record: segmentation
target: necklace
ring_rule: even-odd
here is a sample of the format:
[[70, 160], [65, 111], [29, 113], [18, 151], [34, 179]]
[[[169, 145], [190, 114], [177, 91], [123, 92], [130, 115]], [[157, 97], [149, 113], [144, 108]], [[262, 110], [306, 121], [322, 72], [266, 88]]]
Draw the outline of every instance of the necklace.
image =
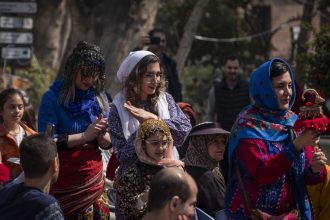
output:
[[[20, 127], [18, 124], [18, 129], [16, 129], [13, 131], [9, 130], [3, 122], [3, 125], [6, 131], [10, 134], [16, 136], [20, 133]], [[18, 131], [15, 131], [16, 130]]]

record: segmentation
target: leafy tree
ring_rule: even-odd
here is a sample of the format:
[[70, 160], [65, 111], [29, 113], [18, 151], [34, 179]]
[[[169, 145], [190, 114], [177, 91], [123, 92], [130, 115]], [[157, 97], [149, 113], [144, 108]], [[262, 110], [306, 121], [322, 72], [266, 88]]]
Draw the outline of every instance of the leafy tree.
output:
[[320, 90], [322, 94], [329, 98], [330, 96], [330, 25], [324, 25], [321, 29], [319, 33], [315, 33], [315, 39], [312, 45], [313, 52], [307, 55], [306, 58], [304, 68], [306, 71], [306, 81], [307, 86], [316, 88], [316, 89]]
[[[221, 78], [222, 67], [225, 57], [233, 54], [239, 57], [242, 69], [243, 75], [248, 76], [254, 68], [267, 58], [270, 46], [269, 41], [270, 36], [264, 35], [257, 38], [243, 38], [243, 40], [235, 40], [235, 38], [242, 38], [263, 31], [267, 28], [260, 18], [263, 14], [262, 10], [249, 9], [248, 5], [249, 1], [210, 0], [207, 8], [198, 26], [197, 35], [214, 38], [223, 39], [234, 39], [216, 42], [196, 40], [194, 41], [184, 70], [180, 75], [183, 88], [184, 101], [190, 102], [198, 114], [198, 120], [201, 121], [205, 120], [208, 93], [213, 81], [217, 78]], [[156, 17], [156, 26], [162, 28], [167, 32], [168, 46], [168, 53], [172, 55], [176, 54], [179, 40], [181, 38], [184, 26], [197, 0], [187, 0], [179, 4], [178, 1], [170, 0], [161, 6]], [[244, 10], [244, 16], [240, 15], [237, 10], [238, 6]], [[266, 43], [261, 45], [261, 41]]]

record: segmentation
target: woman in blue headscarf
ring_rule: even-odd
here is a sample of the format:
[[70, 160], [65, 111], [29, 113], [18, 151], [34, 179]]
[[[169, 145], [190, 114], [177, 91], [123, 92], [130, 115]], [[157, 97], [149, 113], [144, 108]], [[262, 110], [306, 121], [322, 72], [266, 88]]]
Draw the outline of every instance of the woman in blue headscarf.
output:
[[290, 211], [296, 209], [300, 214], [302, 219], [314, 219], [306, 190], [306, 184], [315, 184], [321, 182], [326, 176], [325, 165], [326, 159], [323, 153], [316, 147], [319, 140], [317, 131], [311, 129], [303, 131], [296, 139], [292, 129], [297, 117], [291, 110], [295, 99], [295, 90], [293, 73], [288, 64], [283, 59], [275, 58], [260, 65], [251, 76], [250, 83], [250, 96], [254, 99], [254, 104], [248, 107], [241, 112], [232, 128], [229, 149], [230, 173], [225, 203], [226, 209], [226, 214], [229, 219], [254, 219], [255, 208], [260, 210], [263, 215], [269, 215], [278, 216], [290, 213], [291, 219], [297, 219], [296, 214]]
[[56, 183], [52, 185], [50, 192], [59, 202], [67, 220], [94, 219], [109, 219], [109, 206], [103, 195], [104, 182], [102, 156], [100, 148], [107, 149], [111, 146], [111, 141], [108, 129], [108, 118], [110, 110], [104, 87], [105, 77], [105, 63], [104, 58], [99, 47], [88, 42], [80, 41], [74, 49], [66, 61], [63, 77], [53, 83], [43, 96], [40, 104], [38, 120], [38, 126], [39, 132], [45, 132], [49, 123], [54, 125], [53, 135], [57, 144], [60, 163], [60, 172], [59, 177]]

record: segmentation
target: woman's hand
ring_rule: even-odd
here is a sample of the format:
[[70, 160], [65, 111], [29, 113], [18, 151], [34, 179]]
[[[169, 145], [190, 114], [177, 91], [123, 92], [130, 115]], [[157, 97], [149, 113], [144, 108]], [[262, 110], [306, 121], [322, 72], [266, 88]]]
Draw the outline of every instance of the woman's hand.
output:
[[101, 148], [107, 149], [111, 144], [111, 140], [110, 135], [108, 132], [103, 133], [105, 134], [101, 133], [97, 138], [97, 141]]
[[316, 147], [314, 147], [313, 158], [312, 156], [311, 163], [311, 168], [314, 174], [315, 173], [319, 173], [323, 168], [327, 161], [327, 159], [325, 155], [321, 150], [320, 148]]
[[293, 143], [297, 150], [300, 151], [304, 149], [304, 147], [308, 146], [312, 146], [314, 147], [318, 146], [319, 142], [319, 132], [315, 129], [305, 129], [293, 142]]
[[124, 103], [124, 106], [127, 111], [141, 123], [146, 120], [149, 119], [156, 119], [158, 118], [157, 115], [156, 115], [141, 108], [138, 108], [134, 106], [128, 101], [127, 103]]
[[102, 114], [101, 114], [96, 121], [90, 124], [87, 128], [83, 134], [83, 138], [84, 137], [86, 142], [92, 141], [100, 135], [103, 136], [105, 135], [108, 128], [108, 122], [107, 118], [103, 118]]

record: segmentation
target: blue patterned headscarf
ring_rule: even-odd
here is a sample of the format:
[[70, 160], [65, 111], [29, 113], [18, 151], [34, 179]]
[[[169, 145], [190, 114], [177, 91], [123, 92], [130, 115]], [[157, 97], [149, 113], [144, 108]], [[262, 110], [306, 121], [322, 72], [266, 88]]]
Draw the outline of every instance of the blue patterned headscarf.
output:
[[[294, 78], [293, 73], [288, 64], [283, 60], [279, 58], [275, 58], [266, 62], [257, 68], [250, 78], [250, 95], [254, 101], [254, 104], [247, 107], [240, 113], [232, 129], [231, 134], [229, 148], [229, 159], [231, 160], [233, 154], [241, 138], [254, 138], [271, 141], [281, 141], [287, 139], [289, 134], [288, 130], [292, 128], [298, 117], [290, 110], [294, 103], [296, 93], [294, 83]], [[278, 106], [275, 92], [272, 86], [270, 75], [270, 70], [272, 62], [283, 62], [289, 67], [289, 71], [292, 81], [292, 95], [289, 106], [289, 109], [285, 110], [280, 110]]]
[[[297, 115], [290, 110], [294, 103], [296, 95], [293, 73], [288, 64], [282, 59], [278, 58], [274, 58], [258, 67], [251, 76], [250, 83], [250, 96], [254, 99], [254, 104], [247, 107], [242, 111], [236, 120], [231, 132], [229, 147], [229, 155], [230, 169], [231, 169], [233, 157], [240, 140], [244, 138], [257, 139], [268, 141], [283, 141], [288, 139], [290, 134], [290, 129], [292, 129], [294, 124], [297, 119]], [[272, 87], [272, 84], [270, 76], [270, 69], [273, 62], [280, 62], [284, 63], [289, 67], [289, 71], [292, 81], [292, 96], [287, 110], [280, 110], [277, 102], [276, 95]], [[293, 184], [295, 189], [294, 196], [302, 215], [302, 219], [310, 219], [311, 215], [311, 209], [308, 201], [307, 190], [305, 184], [301, 184], [304, 182], [304, 165], [305, 157], [303, 153], [299, 158], [294, 161], [293, 166], [290, 172], [293, 177]]]

